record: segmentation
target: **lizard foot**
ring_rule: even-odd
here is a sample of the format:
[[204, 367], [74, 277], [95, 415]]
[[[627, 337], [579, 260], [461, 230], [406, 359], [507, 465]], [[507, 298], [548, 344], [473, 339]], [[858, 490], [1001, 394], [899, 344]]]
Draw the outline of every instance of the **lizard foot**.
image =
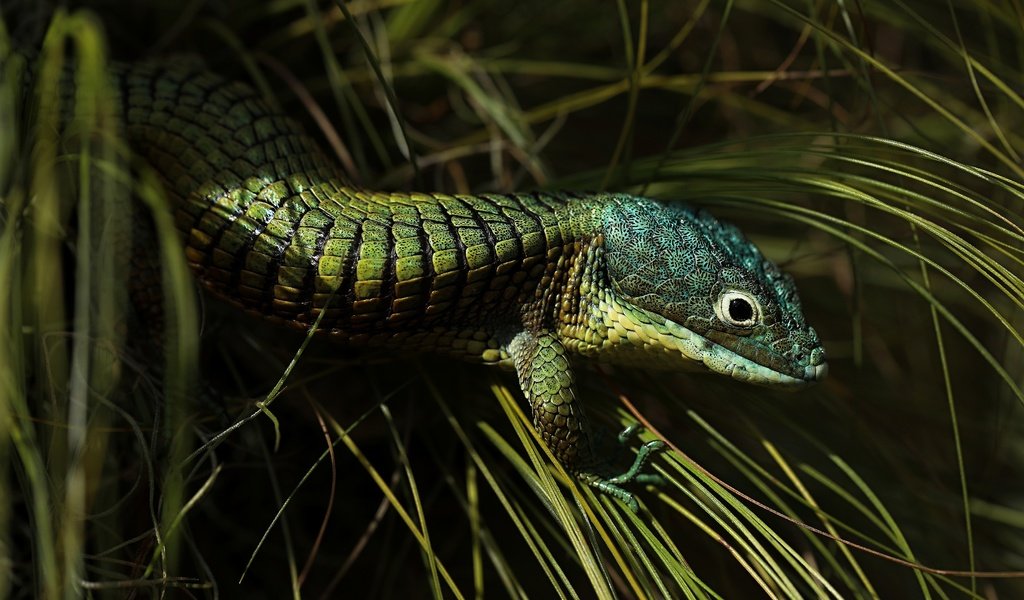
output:
[[[656, 473], [647, 473], [643, 472], [644, 467], [653, 455], [665, 447], [665, 443], [659, 440], [651, 440], [640, 447], [632, 464], [624, 473], [611, 477], [605, 477], [589, 472], [580, 473], [579, 477], [581, 481], [603, 493], [618, 499], [624, 503], [635, 513], [639, 513], [639, 505], [633, 493], [626, 490], [621, 486], [634, 482], [644, 484], [660, 485], [664, 483], [664, 479]], [[618, 435], [619, 444], [624, 444], [634, 437], [641, 427], [638, 423], [629, 426]]]

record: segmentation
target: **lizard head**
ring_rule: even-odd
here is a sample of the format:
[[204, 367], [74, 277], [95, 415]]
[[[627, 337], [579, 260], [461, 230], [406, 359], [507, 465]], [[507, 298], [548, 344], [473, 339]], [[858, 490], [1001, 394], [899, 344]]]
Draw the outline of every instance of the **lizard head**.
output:
[[649, 350], [686, 360], [709, 370], [753, 383], [796, 386], [820, 380], [828, 373], [824, 350], [814, 329], [806, 324], [793, 279], [770, 261], [732, 225], [719, 221], [705, 211], [679, 204], [663, 204], [642, 198], [619, 197], [602, 208], [603, 248], [609, 292], [604, 302], [612, 314], [609, 338], [643, 345]]

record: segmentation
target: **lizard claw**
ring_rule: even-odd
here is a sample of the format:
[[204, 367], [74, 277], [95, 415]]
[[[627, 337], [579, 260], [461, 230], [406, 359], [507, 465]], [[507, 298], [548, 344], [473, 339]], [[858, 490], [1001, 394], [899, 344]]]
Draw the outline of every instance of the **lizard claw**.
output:
[[[655, 473], [644, 473], [643, 469], [652, 456], [666, 446], [662, 440], [653, 440], [641, 445], [631, 466], [624, 472], [616, 476], [607, 478], [588, 473], [580, 475], [580, 479], [592, 487], [623, 502], [635, 513], [639, 513], [639, 505], [634, 495], [620, 486], [634, 482], [645, 484], [660, 485], [664, 483], [664, 478]], [[638, 423], [629, 426], [618, 435], [619, 443], [626, 443], [642, 428]]]

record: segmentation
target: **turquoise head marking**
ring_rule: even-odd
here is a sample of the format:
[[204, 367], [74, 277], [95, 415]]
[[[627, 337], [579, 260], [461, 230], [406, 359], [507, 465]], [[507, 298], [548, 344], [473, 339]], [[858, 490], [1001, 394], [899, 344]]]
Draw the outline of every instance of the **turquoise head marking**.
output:
[[799, 385], [819, 380], [827, 373], [824, 350], [814, 329], [807, 325], [792, 278], [767, 259], [734, 226], [719, 221], [705, 211], [679, 204], [663, 204], [642, 198], [620, 197], [606, 205], [601, 214], [607, 275], [618, 308], [628, 320], [649, 323], [656, 335], [645, 337], [646, 343], [675, 348], [687, 359], [701, 364], [709, 370], [753, 383]]

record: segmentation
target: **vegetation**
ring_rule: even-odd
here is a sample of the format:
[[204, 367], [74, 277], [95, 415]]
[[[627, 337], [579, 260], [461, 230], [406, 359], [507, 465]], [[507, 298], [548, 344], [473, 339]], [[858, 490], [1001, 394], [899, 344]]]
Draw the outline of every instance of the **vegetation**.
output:
[[[1024, 593], [1024, 102], [1024, 4], [1019, 0], [716, 0], [587, 2], [387, 0], [82, 1], [58, 11], [27, 0], [0, 5], [0, 276], [9, 293], [0, 294], [0, 592], [14, 598], [193, 596], [198, 597], [832, 597], [1015, 598]], [[544, 188], [614, 189], [700, 204], [733, 221], [797, 278], [807, 315], [824, 338], [832, 370], [824, 385], [793, 395], [695, 375], [593, 370], [581, 388], [592, 418], [612, 432], [638, 420], [672, 448], [655, 461], [668, 483], [640, 491], [641, 515], [579, 487], [554, 466], [536, 441], [510, 374], [430, 357], [397, 357], [357, 352], [260, 324], [215, 303], [198, 303], [159, 186], [121, 143], [105, 65], [153, 54], [175, 54], [250, 83], [316, 133], [360, 186], [462, 192]], [[152, 212], [162, 259], [168, 328], [158, 354], [136, 331], [125, 295], [131, 210]], [[57, 105], [62, 90], [75, 96], [75, 110], [63, 128]]]

